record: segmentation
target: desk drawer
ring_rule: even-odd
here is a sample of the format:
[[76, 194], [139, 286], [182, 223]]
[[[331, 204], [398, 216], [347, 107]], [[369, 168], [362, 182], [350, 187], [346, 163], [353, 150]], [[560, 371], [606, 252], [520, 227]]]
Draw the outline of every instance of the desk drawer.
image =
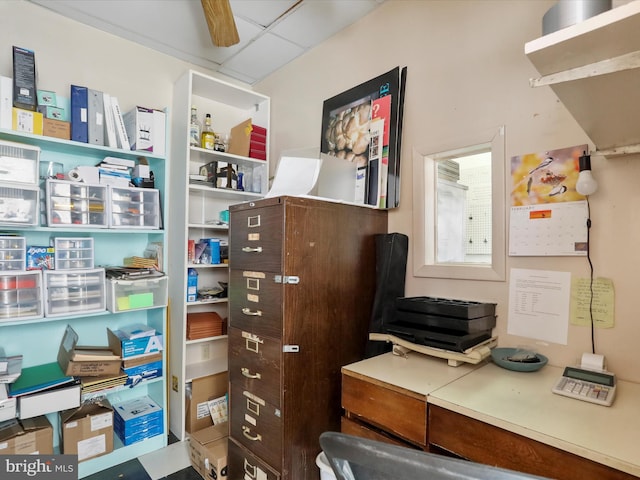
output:
[[273, 273], [231, 269], [230, 274], [229, 302], [230, 314], [229, 326], [252, 332], [257, 335], [278, 338], [282, 338], [282, 293], [283, 285], [275, 282]]
[[625, 480], [638, 479], [636, 477], [525, 437], [434, 405], [429, 405], [429, 443], [466, 459], [473, 461], [551, 478], [559, 478], [567, 480]]
[[342, 374], [342, 406], [348, 413], [356, 416], [360, 420], [375, 426], [422, 447], [427, 446], [427, 430], [426, 399], [419, 399], [362, 379]]
[[277, 407], [280, 407], [281, 379], [281, 342], [265, 337], [256, 336], [246, 331], [233, 328], [228, 328], [229, 364], [228, 368], [231, 385], [237, 386], [254, 394]]
[[280, 480], [280, 474], [256, 457], [250, 452], [238, 444], [231, 438], [228, 443], [228, 478], [236, 480], [244, 479], [247, 480]]

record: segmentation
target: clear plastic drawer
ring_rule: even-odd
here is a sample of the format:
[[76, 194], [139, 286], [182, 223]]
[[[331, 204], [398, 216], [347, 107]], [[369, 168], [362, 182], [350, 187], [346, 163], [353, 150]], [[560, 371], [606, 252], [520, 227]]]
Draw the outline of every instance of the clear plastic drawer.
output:
[[168, 294], [168, 276], [153, 277], [143, 278], [134, 280], [108, 279], [107, 298], [107, 309], [114, 313], [125, 311], [166, 306]]
[[21, 183], [37, 186], [39, 182], [39, 164], [40, 148], [35, 146], [0, 140], [0, 182]]
[[11, 236], [0, 236], [0, 271], [26, 271], [26, 241], [25, 237]]
[[159, 190], [146, 188], [128, 188], [116, 187], [110, 186], [110, 228], [136, 228], [159, 229], [161, 223], [160, 200]]
[[47, 179], [46, 184], [46, 192], [47, 224], [52, 227], [63, 226], [88, 226], [104, 228], [108, 227], [107, 196], [107, 185], [102, 185]]
[[39, 318], [43, 317], [42, 286], [42, 273], [39, 271], [31, 272], [19, 272], [8, 274], [4, 273], [0, 274], [0, 321], [21, 320]]
[[78, 270], [71, 272], [44, 271], [45, 290], [45, 317], [101, 312], [105, 310], [105, 272], [103, 268], [85, 270]]
[[92, 237], [82, 238], [55, 237], [52, 242], [55, 248], [55, 267], [58, 270], [94, 269], [94, 242]]
[[25, 225], [34, 226], [38, 224], [38, 213], [39, 191], [38, 187], [20, 187], [0, 185], [0, 224], [9, 225]]

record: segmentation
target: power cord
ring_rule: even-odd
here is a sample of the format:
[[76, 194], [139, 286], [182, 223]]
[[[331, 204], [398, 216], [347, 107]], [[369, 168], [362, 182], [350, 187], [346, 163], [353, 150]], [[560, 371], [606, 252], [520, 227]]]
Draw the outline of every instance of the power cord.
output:
[[587, 195], [586, 199], [587, 203], [587, 220], [586, 224], [587, 228], [587, 258], [590, 268], [590, 298], [589, 311], [590, 317], [591, 333], [592, 353], [595, 354], [595, 334], [594, 329], [593, 306], [594, 293], [593, 289], [594, 279], [594, 270], [590, 255], [590, 232], [591, 226], [590, 209], [589, 199]]

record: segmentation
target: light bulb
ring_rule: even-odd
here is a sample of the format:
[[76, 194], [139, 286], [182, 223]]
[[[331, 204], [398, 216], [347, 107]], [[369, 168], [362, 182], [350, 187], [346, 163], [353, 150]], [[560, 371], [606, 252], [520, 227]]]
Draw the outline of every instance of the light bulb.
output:
[[582, 195], [588, 196], [596, 192], [598, 187], [597, 181], [594, 178], [591, 171], [590, 156], [583, 152], [583, 155], [579, 157], [579, 172], [578, 179], [576, 183], [576, 191]]
[[598, 185], [597, 181], [594, 178], [590, 170], [584, 170], [579, 173], [578, 179], [576, 184], [576, 188], [577, 192], [581, 194], [586, 196], [591, 195], [597, 191]]

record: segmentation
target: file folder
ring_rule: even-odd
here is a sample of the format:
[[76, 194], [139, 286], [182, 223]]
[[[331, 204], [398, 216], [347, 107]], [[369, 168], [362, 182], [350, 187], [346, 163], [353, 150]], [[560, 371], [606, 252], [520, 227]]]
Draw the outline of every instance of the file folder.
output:
[[71, 85], [70, 91], [71, 117], [71, 140], [86, 143], [88, 143], [88, 90], [86, 87]]
[[23, 368], [21, 374], [15, 382], [9, 385], [9, 395], [14, 397], [38, 392], [58, 386], [74, 382], [73, 376], [66, 376], [57, 362], [53, 362], [36, 366]]

